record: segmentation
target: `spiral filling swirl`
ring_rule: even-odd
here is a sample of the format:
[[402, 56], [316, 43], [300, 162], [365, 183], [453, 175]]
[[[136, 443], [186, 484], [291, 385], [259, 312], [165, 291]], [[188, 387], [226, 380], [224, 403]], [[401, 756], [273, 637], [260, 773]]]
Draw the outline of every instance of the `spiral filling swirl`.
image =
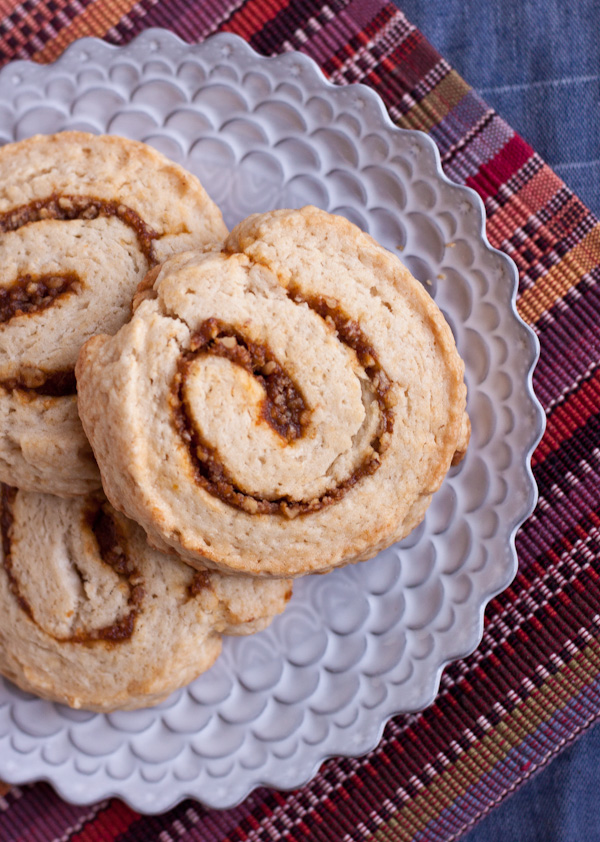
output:
[[396, 258], [345, 219], [309, 207], [251, 215], [211, 250], [174, 254], [142, 283], [131, 321], [114, 336], [93, 336], [81, 350], [76, 368], [80, 416], [100, 465], [105, 489], [111, 502], [142, 525], [152, 546], [172, 549], [193, 566], [233, 571], [261, 578], [299, 576], [366, 559], [406, 535], [421, 521], [432, 496], [443, 480], [457, 451], [464, 452], [468, 438], [464, 370], [449, 326], [429, 295]]
[[251, 340], [240, 331], [213, 318], [204, 321], [191, 339], [188, 349], [179, 358], [170, 398], [176, 429], [187, 446], [196, 482], [207, 491], [230, 505], [252, 514], [277, 514], [292, 518], [318, 511], [338, 501], [364, 477], [374, 474], [380, 466], [380, 457], [393, 430], [394, 418], [391, 382], [380, 363], [376, 352], [356, 320], [351, 319], [333, 298], [303, 295], [296, 286], [287, 289], [287, 296], [297, 304], [305, 304], [334, 330], [338, 340], [352, 350], [371, 384], [379, 410], [379, 424], [370, 444], [369, 452], [347, 477], [324, 493], [307, 501], [296, 500], [286, 495], [272, 500], [242, 491], [222, 462], [216, 449], [207, 441], [194, 423], [192, 407], [185, 388], [187, 378], [195, 361], [202, 355], [212, 355], [228, 359], [232, 364], [242, 367], [258, 381], [265, 393], [261, 408], [261, 417], [281, 438], [284, 444], [291, 444], [305, 435], [311, 412], [301, 391], [267, 346]]
[[[152, 228], [132, 209], [121, 202], [101, 199], [92, 196], [54, 193], [49, 196], [14, 208], [0, 214], [0, 233], [14, 232], [29, 224], [47, 220], [68, 221], [115, 217], [135, 233], [139, 247], [150, 268], [158, 264], [153, 242], [161, 235]], [[86, 283], [75, 271], [61, 273], [27, 274], [18, 276], [10, 285], [0, 288], [0, 324], [6, 324], [14, 318], [30, 315], [47, 309], [68, 295], [80, 293]], [[19, 390], [49, 397], [60, 397], [76, 394], [74, 371], [45, 372], [38, 370], [34, 372], [24, 371], [15, 377], [1, 379], [0, 384], [7, 391]]]
[[[145, 595], [142, 577], [127, 554], [127, 540], [106, 503], [91, 499], [84, 510], [82, 527], [94, 535], [97, 558], [116, 573], [120, 582], [128, 591], [127, 605], [128, 609], [124, 616], [101, 628], [83, 629], [78, 625], [69, 635], [61, 635], [45, 630], [55, 641], [87, 644], [99, 641], [111, 644], [129, 640], [134, 632], [136, 618], [142, 607]], [[29, 599], [24, 594], [17, 570], [18, 564], [14, 557], [15, 525], [15, 506], [18, 492], [16, 488], [0, 483], [0, 532], [3, 558], [2, 562], [10, 590], [18, 605], [35, 624], [39, 625]], [[79, 576], [85, 580], [85, 575], [79, 572]]]
[[8, 287], [0, 287], [0, 324], [8, 322], [15, 316], [20, 316], [46, 309], [54, 303], [55, 299], [70, 292], [78, 292], [81, 288], [81, 282], [77, 273], [69, 272], [62, 274], [51, 273], [34, 275], [28, 274], [20, 276]]
[[118, 201], [102, 199], [88, 195], [60, 194], [54, 193], [47, 197], [30, 202], [0, 213], [0, 233], [13, 232], [27, 224], [45, 220], [71, 221], [78, 219], [92, 220], [101, 217], [116, 217], [135, 232], [141, 250], [150, 265], [154, 266], [157, 262], [152, 241], [161, 236], [143, 220], [133, 209]]

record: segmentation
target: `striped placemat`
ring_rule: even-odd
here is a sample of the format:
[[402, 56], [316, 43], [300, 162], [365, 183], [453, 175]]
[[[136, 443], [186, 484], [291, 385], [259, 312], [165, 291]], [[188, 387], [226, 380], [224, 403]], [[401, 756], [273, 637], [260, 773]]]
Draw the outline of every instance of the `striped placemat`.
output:
[[205, 840], [268, 840], [312, 838], [323, 840], [415, 840], [445, 842], [455, 839], [586, 727], [598, 715], [600, 682], [600, 366], [600, 227], [594, 217], [523, 140], [482, 101], [393, 5], [373, 0], [95, 0], [0, 0], [0, 56], [4, 62], [17, 57], [51, 62], [75, 38], [94, 34], [121, 45], [148, 26], [164, 26], [191, 42], [219, 30], [234, 31], [265, 55], [297, 48], [313, 57], [333, 81], [342, 84], [360, 81], [379, 91], [397, 125], [428, 131], [438, 144], [447, 175], [476, 189], [486, 202], [489, 240], [516, 260], [520, 275], [519, 311], [540, 337], [542, 352], [533, 382], [547, 413], [547, 432], [533, 459], [540, 494], [538, 509], [518, 535], [519, 573], [513, 585], [488, 607], [483, 644], [475, 654], [446, 670], [436, 703], [422, 714], [398, 717], [388, 724], [379, 747], [366, 759], [329, 761], [310, 785], [292, 794], [258, 790], [236, 809], [220, 813], [187, 801], [160, 817], [141, 817], [117, 799], [86, 807], [67, 806], [46, 784], [0, 789], [0, 839], [5, 840]]

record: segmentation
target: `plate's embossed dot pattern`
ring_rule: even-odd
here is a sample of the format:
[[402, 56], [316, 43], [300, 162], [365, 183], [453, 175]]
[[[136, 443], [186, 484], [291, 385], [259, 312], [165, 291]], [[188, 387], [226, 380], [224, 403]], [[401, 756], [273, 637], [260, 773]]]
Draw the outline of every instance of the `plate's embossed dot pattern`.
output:
[[34, 134], [72, 128], [117, 133], [147, 142], [196, 173], [222, 208], [229, 226], [253, 212], [312, 203], [350, 218], [401, 257], [446, 313], [467, 366], [468, 403], [474, 434], [468, 455], [435, 496], [424, 523], [402, 542], [365, 564], [298, 581], [289, 609], [266, 631], [254, 637], [225, 639], [223, 656], [209, 672], [153, 710], [98, 716], [43, 702], [0, 680], [0, 776], [15, 781], [47, 777], [70, 800], [89, 802], [116, 792], [141, 811], [162, 811], [189, 794], [213, 806], [231, 806], [261, 782], [292, 788], [306, 782], [326, 755], [364, 752], [374, 746], [384, 720], [395, 712], [418, 710], [433, 700], [443, 663], [471, 651], [479, 643], [484, 602], [508, 584], [515, 572], [514, 530], [532, 508], [536, 493], [527, 460], [543, 429], [542, 415], [529, 387], [537, 344], [514, 311], [516, 276], [513, 264], [485, 243], [482, 205], [474, 194], [445, 180], [433, 144], [424, 134], [395, 130], [375, 94], [362, 86], [335, 89], [308, 58], [295, 54], [262, 60], [235, 36], [217, 36], [200, 46], [185, 45], [170, 33], [152, 29], [118, 50], [92, 38], [74, 45], [50, 68], [19, 61], [3, 71], [0, 89], [0, 143]]

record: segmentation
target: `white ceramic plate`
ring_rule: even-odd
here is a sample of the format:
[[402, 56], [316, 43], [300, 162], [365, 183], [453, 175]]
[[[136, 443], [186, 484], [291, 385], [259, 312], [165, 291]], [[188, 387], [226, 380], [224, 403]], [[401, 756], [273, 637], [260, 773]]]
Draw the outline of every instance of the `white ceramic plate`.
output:
[[425, 134], [395, 129], [376, 93], [363, 86], [335, 87], [327, 82], [313, 61], [298, 53], [262, 59], [237, 37], [219, 34], [200, 46], [188, 45], [166, 31], [150, 29], [125, 48], [115, 48], [95, 39], [79, 40], [51, 67], [16, 61], [0, 73], [0, 141], [7, 142], [37, 133], [73, 129], [115, 133], [148, 142], [197, 174], [222, 209], [230, 227], [251, 212], [312, 203], [350, 218], [401, 258], [427, 287], [447, 316], [467, 366], [468, 406], [474, 431], [466, 459], [445, 481], [420, 527], [409, 538], [366, 563], [298, 581], [288, 610], [266, 631], [252, 638], [226, 639], [222, 657], [208, 673], [156, 709], [99, 716], [43, 702], [0, 680], [0, 777], [13, 783], [47, 778], [67, 800], [88, 803], [115, 793], [142, 812], [161, 812], [188, 795], [217, 808], [232, 806], [260, 783], [290, 789], [308, 781], [328, 755], [361, 755], [376, 746], [387, 718], [397, 713], [422, 709], [434, 700], [443, 665], [472, 651], [481, 640], [484, 604], [509, 584], [516, 571], [514, 532], [535, 506], [536, 493], [529, 458], [543, 431], [543, 414], [530, 385], [538, 350], [536, 338], [515, 313], [516, 269], [507, 257], [491, 248], [485, 238], [483, 204], [472, 190], [451, 184], [442, 173], [436, 146]]

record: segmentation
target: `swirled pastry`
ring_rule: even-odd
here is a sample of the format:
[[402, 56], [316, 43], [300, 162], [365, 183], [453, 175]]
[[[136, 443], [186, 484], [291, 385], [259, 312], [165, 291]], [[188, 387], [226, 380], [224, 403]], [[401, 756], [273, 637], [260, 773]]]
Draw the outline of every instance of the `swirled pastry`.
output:
[[132, 709], [154, 705], [210, 667], [220, 652], [222, 634], [248, 634], [266, 627], [274, 616], [282, 611], [291, 594], [291, 582], [284, 580], [261, 581], [194, 569], [149, 547], [142, 529], [113, 510], [101, 493], [68, 499], [0, 486], [0, 672], [24, 689], [48, 699], [91, 710]]
[[0, 480], [27, 489], [66, 495], [82, 494], [100, 485], [99, 475], [77, 415], [73, 368], [81, 345], [94, 333], [114, 333], [130, 316], [133, 293], [149, 269], [176, 251], [197, 248], [227, 234], [220, 212], [195, 178], [146, 145], [116, 137], [67, 132], [58, 135], [37, 137], [0, 148], [0, 413]]
[[154, 546], [174, 549], [186, 561], [259, 576], [297, 576], [368, 558], [416, 527], [452, 462], [465, 450], [469, 434], [463, 366], [447, 323], [431, 298], [396, 258], [346, 220], [309, 207], [299, 211], [279, 211], [250, 217], [234, 229], [221, 252], [173, 256], [141, 287], [134, 316], [114, 337], [96, 336], [83, 347], [77, 366], [80, 415], [100, 466], [105, 490], [114, 505], [142, 524]]

